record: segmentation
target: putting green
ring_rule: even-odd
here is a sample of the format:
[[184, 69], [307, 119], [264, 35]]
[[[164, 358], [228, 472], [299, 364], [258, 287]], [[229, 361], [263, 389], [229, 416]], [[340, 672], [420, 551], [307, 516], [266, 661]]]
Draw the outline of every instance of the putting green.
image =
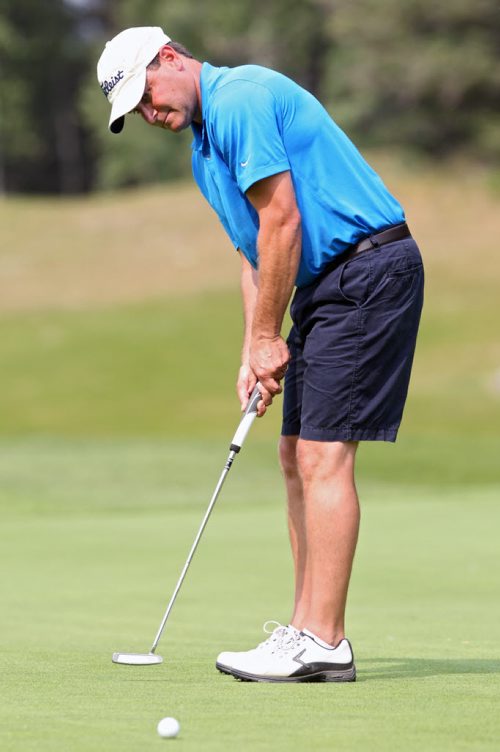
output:
[[[2, 690], [0, 746], [5, 751], [74, 752], [151, 750], [174, 743], [184, 750], [365, 750], [497, 750], [500, 725], [497, 709], [500, 680], [498, 570], [499, 486], [382, 485], [365, 476], [360, 485], [364, 514], [348, 615], [349, 633], [356, 651], [359, 679], [354, 685], [245, 685], [215, 672], [214, 659], [220, 649], [246, 649], [261, 639], [260, 626], [267, 619], [287, 620], [292, 592], [280, 477], [274, 465], [272, 445], [259, 437], [257, 426], [227, 481], [159, 647], [165, 663], [155, 667], [124, 667], [110, 663], [114, 650], [141, 651], [148, 650], [226, 456], [224, 442], [125, 441], [3, 441], [0, 454], [2, 585]], [[156, 736], [157, 721], [168, 714], [179, 719], [182, 731], [175, 743]]]

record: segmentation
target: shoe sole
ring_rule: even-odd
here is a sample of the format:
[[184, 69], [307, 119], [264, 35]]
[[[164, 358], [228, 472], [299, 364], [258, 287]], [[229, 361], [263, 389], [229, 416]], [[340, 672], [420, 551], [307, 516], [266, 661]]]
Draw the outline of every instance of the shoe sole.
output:
[[354, 665], [347, 670], [323, 671], [300, 676], [280, 677], [269, 677], [256, 675], [232, 669], [216, 662], [216, 668], [223, 674], [231, 675], [236, 679], [242, 681], [249, 681], [265, 683], [293, 683], [316, 682], [334, 682], [339, 683], [356, 681], [356, 669]]

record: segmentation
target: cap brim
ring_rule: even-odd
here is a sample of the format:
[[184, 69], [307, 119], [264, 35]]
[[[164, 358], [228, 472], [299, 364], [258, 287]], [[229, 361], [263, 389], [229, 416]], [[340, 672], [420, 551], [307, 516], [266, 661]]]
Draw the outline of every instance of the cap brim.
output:
[[139, 103], [143, 96], [146, 83], [146, 69], [144, 68], [135, 76], [123, 86], [112, 105], [111, 113], [109, 123], [109, 130], [113, 133], [120, 133], [124, 126], [124, 116], [132, 111]]
[[122, 131], [124, 126], [125, 118], [124, 116], [121, 116], [109, 124], [109, 129], [113, 134], [117, 134], [121, 132]]

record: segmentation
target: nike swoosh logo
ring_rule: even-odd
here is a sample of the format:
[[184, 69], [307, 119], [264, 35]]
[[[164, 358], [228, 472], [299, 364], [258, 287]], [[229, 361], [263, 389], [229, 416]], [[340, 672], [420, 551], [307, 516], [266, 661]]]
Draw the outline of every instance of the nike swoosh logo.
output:
[[245, 162], [240, 162], [241, 167], [245, 168], [248, 164], [250, 160], [250, 156]]

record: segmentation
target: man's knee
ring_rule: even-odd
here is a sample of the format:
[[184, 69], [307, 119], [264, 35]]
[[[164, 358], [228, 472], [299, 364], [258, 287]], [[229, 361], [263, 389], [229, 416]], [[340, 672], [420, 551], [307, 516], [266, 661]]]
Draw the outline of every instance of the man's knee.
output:
[[296, 448], [296, 459], [300, 474], [305, 483], [312, 480], [331, 479], [336, 476], [348, 474], [353, 474], [357, 442], [319, 442], [299, 439]]

